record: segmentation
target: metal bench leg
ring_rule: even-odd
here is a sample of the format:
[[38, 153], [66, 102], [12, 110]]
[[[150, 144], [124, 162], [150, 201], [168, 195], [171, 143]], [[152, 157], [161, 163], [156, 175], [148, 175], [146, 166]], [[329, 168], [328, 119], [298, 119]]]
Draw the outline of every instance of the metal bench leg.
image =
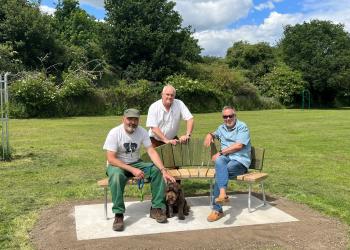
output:
[[213, 199], [213, 181], [214, 180], [210, 179], [210, 192], [209, 203], [211, 204], [209, 204], [212, 209], [213, 204], [212, 206], [213, 201], [212, 203]]
[[107, 187], [104, 187], [105, 198], [104, 209], [105, 216], [106, 220], [108, 220], [107, 207]]
[[250, 214], [251, 211], [251, 193], [252, 185], [250, 182], [249, 186], [248, 199], [248, 210]]
[[266, 204], [266, 198], [264, 188], [263, 182], [260, 183], [263, 197], [263, 203], [265, 207]]

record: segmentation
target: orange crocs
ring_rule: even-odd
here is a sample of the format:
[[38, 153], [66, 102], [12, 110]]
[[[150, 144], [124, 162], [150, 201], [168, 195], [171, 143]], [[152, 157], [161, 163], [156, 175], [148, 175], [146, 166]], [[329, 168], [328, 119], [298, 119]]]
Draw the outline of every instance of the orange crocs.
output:
[[208, 223], [209, 222], [213, 222], [218, 220], [223, 217], [224, 217], [224, 213], [222, 212], [220, 212], [213, 210], [207, 218]]

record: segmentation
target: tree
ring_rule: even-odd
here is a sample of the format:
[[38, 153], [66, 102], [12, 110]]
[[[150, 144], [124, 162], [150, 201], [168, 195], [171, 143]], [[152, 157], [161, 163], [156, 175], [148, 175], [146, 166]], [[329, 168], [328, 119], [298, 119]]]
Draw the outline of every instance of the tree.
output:
[[350, 59], [350, 38], [348, 33], [344, 31], [344, 26], [341, 24], [334, 24], [329, 21], [324, 21], [314, 20], [308, 23], [298, 24], [294, 26], [287, 25], [284, 29], [284, 35], [279, 44], [281, 49], [284, 62], [292, 68], [301, 72], [304, 78], [309, 84], [312, 97], [313, 95], [314, 103], [321, 105], [332, 105], [336, 97], [345, 93], [350, 93], [349, 85]]
[[182, 28], [181, 25], [182, 20], [180, 16], [174, 9], [175, 3], [170, 1], [164, 0], [105, 0], [105, 6], [107, 13], [107, 28], [104, 46], [109, 60], [113, 66], [121, 70], [125, 78], [133, 79], [142, 78], [150, 80], [163, 80], [167, 76], [173, 73], [184, 69], [186, 61], [194, 61], [199, 59], [200, 48], [197, 44], [197, 40], [193, 38], [189, 27]]
[[266, 74], [270, 72], [275, 64], [276, 60], [274, 54], [274, 49], [268, 44], [263, 42], [255, 44], [250, 44], [244, 41], [234, 42], [233, 46], [228, 49], [226, 55], [226, 60], [228, 64], [231, 68], [235, 68], [242, 69], [246, 70], [246, 75], [253, 83], [257, 82], [259, 78]]
[[13, 50], [17, 52], [18, 58], [26, 67], [28, 69], [34, 69], [51, 66], [62, 58], [62, 48], [58, 42], [56, 35], [52, 28], [52, 18], [49, 16], [41, 13], [37, 4], [32, 4], [25, 0], [0, 0], [1, 5], [0, 16], [0, 43], [5, 43], [10, 46]]
[[[55, 28], [59, 34], [59, 38], [66, 47], [66, 59], [67, 57], [66, 67], [72, 67], [89, 62], [97, 59], [102, 60], [103, 54], [99, 39], [100, 26], [102, 23], [97, 22], [94, 17], [89, 15], [79, 7], [79, 0], [59, 0], [56, 7], [55, 18]], [[96, 68], [97, 61], [91, 64], [89, 68]]]

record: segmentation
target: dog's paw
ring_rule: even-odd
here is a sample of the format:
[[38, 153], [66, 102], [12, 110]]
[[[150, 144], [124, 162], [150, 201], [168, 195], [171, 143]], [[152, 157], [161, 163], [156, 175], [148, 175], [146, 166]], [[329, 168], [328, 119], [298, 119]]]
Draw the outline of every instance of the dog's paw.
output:
[[185, 216], [183, 214], [182, 216], [178, 216], [178, 219], [181, 220], [185, 220]]

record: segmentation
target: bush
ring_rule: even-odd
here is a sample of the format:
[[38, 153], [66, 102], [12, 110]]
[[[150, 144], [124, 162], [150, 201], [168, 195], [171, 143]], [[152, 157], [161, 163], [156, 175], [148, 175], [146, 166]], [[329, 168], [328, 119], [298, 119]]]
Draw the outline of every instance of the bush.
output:
[[61, 100], [60, 106], [59, 113], [65, 116], [80, 116], [84, 115], [88, 116], [97, 115], [104, 115], [106, 110], [106, 100], [102, 93], [96, 89], [94, 89], [86, 94], [86, 95], [78, 97], [70, 96], [72, 97], [67, 97]]
[[70, 98], [75, 97], [79, 98], [92, 93], [93, 91], [93, 85], [91, 77], [87, 74], [83, 72], [70, 72], [63, 75], [63, 82], [60, 88], [60, 94], [62, 98]]
[[249, 82], [247, 78], [243, 75], [247, 74], [242, 70], [228, 68], [228, 65], [217, 60], [215, 63], [207, 64], [195, 64], [189, 67], [186, 74], [191, 75], [197, 79], [201, 79], [201, 81], [207, 81], [221, 93], [219, 98], [220, 98], [222, 105], [230, 104], [241, 110], [245, 110], [262, 109], [264, 106], [269, 107], [282, 106], [274, 100], [272, 105], [269, 101], [267, 106], [266, 104], [266, 99], [262, 99], [257, 88]]
[[54, 84], [54, 78], [47, 78], [45, 74], [40, 72], [32, 72], [27, 74], [22, 78], [14, 82], [10, 87], [10, 96], [13, 102], [10, 107], [10, 111], [15, 111], [18, 117], [50, 117], [56, 115], [59, 101], [59, 96], [57, 93], [57, 89]]
[[23, 69], [23, 65], [21, 61], [17, 58], [18, 54], [13, 48], [10, 44], [9, 44], [4, 43], [0, 44], [0, 70], [9, 72], [16, 73]]
[[93, 76], [89, 75], [87, 71], [78, 71], [76, 72], [69, 72], [63, 75], [63, 82], [59, 91], [61, 99], [60, 108], [60, 113], [66, 116], [95, 115], [103, 115], [104, 113], [106, 104], [103, 95], [94, 88], [93, 83]]
[[118, 87], [113, 87], [100, 90], [101, 94], [104, 96], [106, 104], [106, 114], [122, 115], [124, 110], [128, 108], [136, 108], [140, 110], [140, 112], [144, 114], [147, 113], [149, 106], [156, 100], [160, 98], [161, 85], [151, 86], [151, 83], [146, 80], [139, 80], [133, 84], [128, 84], [124, 81], [120, 82]]
[[215, 112], [220, 109], [223, 104], [224, 96], [218, 91], [217, 91], [213, 85], [206, 82], [197, 80], [193, 80], [183, 75], [175, 75], [167, 78], [165, 83], [171, 84], [175, 87], [176, 91], [176, 97], [184, 102], [191, 112], [198, 113]]
[[5, 151], [3, 153], [3, 148], [0, 140], [0, 160], [5, 161], [9, 161], [13, 159], [13, 155], [14, 151], [12, 147], [10, 147]]
[[219, 63], [214, 63], [210, 64], [194, 64], [189, 66], [187, 71], [187, 75], [194, 79], [202, 81], [209, 82], [213, 85], [213, 87], [220, 91], [229, 95], [235, 95], [237, 89], [241, 86], [247, 84], [248, 80], [244, 76], [242, 72], [238, 70], [233, 70], [229, 68], [227, 64]]
[[260, 90], [262, 94], [268, 97], [273, 97], [280, 102], [285, 105], [292, 105], [296, 103], [297, 96], [300, 96], [301, 91], [305, 88], [306, 82], [302, 80], [302, 76], [300, 72], [291, 70], [288, 66], [284, 64], [280, 64], [272, 70], [272, 72], [264, 76], [257, 85]]

